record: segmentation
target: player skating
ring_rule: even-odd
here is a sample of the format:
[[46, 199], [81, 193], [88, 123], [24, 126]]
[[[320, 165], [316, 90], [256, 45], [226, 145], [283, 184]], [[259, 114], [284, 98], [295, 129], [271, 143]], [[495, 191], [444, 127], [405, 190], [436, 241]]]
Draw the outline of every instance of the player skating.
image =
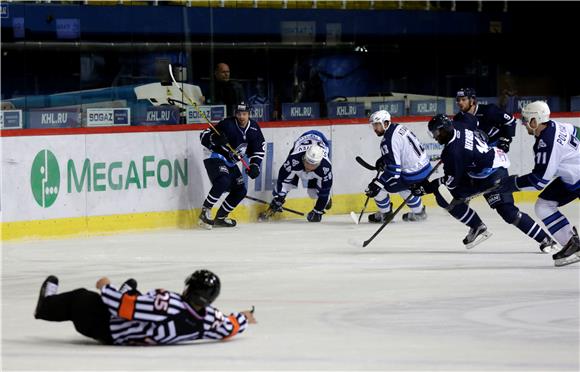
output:
[[524, 189], [532, 189], [542, 190], [535, 204], [535, 213], [542, 221], [552, 235], [563, 247], [561, 251], [553, 255], [555, 266], [563, 266], [580, 261], [580, 242], [577, 230], [573, 228], [567, 218], [557, 208], [580, 198], [580, 142], [576, 137], [576, 129], [573, 125], [550, 120], [550, 110], [548, 105], [541, 101], [536, 101], [527, 105], [522, 111], [522, 122], [526, 127], [528, 134], [535, 136], [534, 153], [535, 164], [532, 172], [522, 176], [513, 175], [508, 178], [502, 180], [502, 190], [506, 192], [512, 192]]
[[[235, 116], [224, 119], [215, 126], [215, 130], [207, 129], [201, 133], [201, 144], [212, 152], [203, 162], [210, 179], [212, 186], [203, 204], [198, 224], [210, 230], [213, 226], [224, 227], [231, 227], [236, 226], [236, 221], [226, 217], [232, 212], [245, 196], [247, 192], [243, 177], [238, 166], [244, 155], [248, 155], [250, 162], [246, 171], [250, 178], [254, 179], [259, 176], [261, 164], [265, 153], [265, 143], [263, 135], [257, 122], [249, 118], [249, 107], [243, 103], [238, 105], [235, 111]], [[217, 211], [215, 219], [211, 219], [211, 209], [225, 192], [230, 192]]]
[[[423, 146], [415, 135], [405, 126], [391, 122], [391, 114], [385, 110], [375, 111], [370, 117], [369, 121], [376, 135], [382, 137], [380, 142], [381, 156], [376, 162], [375, 167], [383, 173], [370, 182], [365, 192], [367, 196], [374, 199], [379, 211], [368, 216], [369, 222], [382, 223], [392, 216], [392, 204], [390, 198], [390, 193], [398, 193], [404, 200], [410, 195], [409, 186], [422, 182], [429, 174], [432, 168]], [[413, 196], [407, 201], [407, 205], [411, 208], [411, 212], [403, 214], [403, 221], [421, 221], [427, 218], [426, 211], [419, 196]]]
[[510, 164], [507, 155], [501, 150], [497, 148], [491, 148], [471, 130], [467, 129], [461, 124], [454, 125], [447, 116], [441, 114], [433, 117], [428, 124], [428, 128], [436, 141], [445, 147], [440, 155], [444, 165], [444, 177], [429, 181], [413, 186], [413, 194], [418, 195], [433, 193], [442, 185], [446, 186], [455, 200], [448, 207], [449, 211], [456, 219], [470, 227], [470, 231], [463, 241], [468, 249], [482, 242], [490, 236], [486, 226], [475, 211], [469, 208], [467, 204], [461, 200], [469, 199], [475, 194], [482, 193], [490, 207], [495, 210], [507, 223], [514, 225], [525, 234], [540, 243], [540, 250], [546, 253], [554, 249], [555, 243], [545, 231], [528, 215], [520, 210], [515, 206], [512, 192], [499, 192], [497, 188], [502, 179], [508, 177], [507, 169]]

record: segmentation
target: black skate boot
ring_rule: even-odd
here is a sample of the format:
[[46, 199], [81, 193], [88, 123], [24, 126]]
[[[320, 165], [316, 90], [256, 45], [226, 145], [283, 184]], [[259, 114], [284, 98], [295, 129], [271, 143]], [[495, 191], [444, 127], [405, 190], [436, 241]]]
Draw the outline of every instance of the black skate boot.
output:
[[426, 209], [424, 205], [420, 213], [416, 213], [412, 212], [404, 213], [402, 217], [403, 221], [409, 222], [422, 221], [426, 219], [427, 218]]
[[35, 319], [39, 319], [41, 309], [45, 298], [49, 296], [55, 295], [57, 293], [58, 289], [59, 280], [56, 276], [50, 275], [45, 280], [41, 286], [38, 300], [34, 315]]
[[553, 255], [554, 262], [556, 267], [564, 266], [580, 261], [580, 239], [576, 228], [574, 226], [573, 231], [573, 235], [560, 252]]
[[393, 215], [392, 211], [390, 211], [386, 213], [382, 213], [379, 211], [368, 216], [368, 221], [371, 223], [383, 223], [388, 219], [392, 219]]
[[122, 293], [128, 292], [129, 294], [138, 293], [137, 288], [137, 282], [135, 279], [131, 278], [125, 281], [121, 286], [119, 290]]
[[199, 226], [200, 226], [206, 229], [211, 230], [214, 224], [214, 222], [211, 218], [211, 210], [205, 207], [202, 207], [198, 222]]
[[470, 249], [491, 237], [491, 233], [487, 231], [487, 228], [485, 224], [481, 223], [480, 225], [474, 228], [471, 228], [467, 236], [463, 240], [464, 245], [465, 243], [466, 249]]
[[547, 236], [546, 236], [542, 242], [540, 244], [539, 248], [542, 253], [553, 253], [557, 251], [557, 243], [551, 237]]
[[214, 221], [214, 226], [217, 227], [235, 227], [237, 224], [236, 220], [228, 218], [226, 217], [228, 216], [217, 216], [215, 220]]

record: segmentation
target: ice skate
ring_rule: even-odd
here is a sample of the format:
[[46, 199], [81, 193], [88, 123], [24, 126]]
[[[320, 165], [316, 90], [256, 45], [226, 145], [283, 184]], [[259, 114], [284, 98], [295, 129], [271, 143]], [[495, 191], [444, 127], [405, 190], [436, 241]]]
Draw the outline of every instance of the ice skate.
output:
[[121, 286], [119, 290], [122, 293], [133, 291], [136, 291], [137, 289], [137, 282], [135, 279], [131, 278], [129, 279], [127, 279]]
[[214, 224], [214, 222], [211, 218], [210, 209], [203, 207], [202, 208], [201, 213], [199, 217], [198, 224], [200, 226], [206, 229], [211, 230]]
[[488, 232], [485, 224], [481, 223], [480, 225], [474, 228], [471, 228], [467, 236], [462, 240], [465, 245], [466, 249], [470, 249], [481, 243], [491, 237], [492, 233]]
[[225, 217], [216, 217], [216, 218], [213, 222], [215, 227], [235, 227], [237, 224], [236, 220]]
[[38, 314], [46, 297], [54, 295], [57, 293], [58, 289], [59, 280], [56, 276], [50, 275], [45, 280], [41, 286], [38, 300], [34, 315], [37, 320], [38, 318]]
[[556, 267], [565, 266], [580, 261], [580, 239], [577, 231], [575, 227], [573, 229], [574, 233], [568, 242], [562, 249], [561, 251], [553, 255], [554, 262]]
[[403, 221], [409, 222], [422, 221], [426, 219], [427, 219], [426, 209], [424, 205], [420, 213], [416, 213], [412, 212], [404, 213], [402, 217]]
[[546, 236], [542, 242], [540, 244], [539, 248], [542, 253], [554, 253], [558, 250], [556, 241], [554, 241], [551, 237], [547, 236]]
[[371, 223], [383, 223], [388, 219], [392, 219], [393, 215], [392, 211], [390, 211], [386, 213], [377, 212], [369, 215], [367, 220]]

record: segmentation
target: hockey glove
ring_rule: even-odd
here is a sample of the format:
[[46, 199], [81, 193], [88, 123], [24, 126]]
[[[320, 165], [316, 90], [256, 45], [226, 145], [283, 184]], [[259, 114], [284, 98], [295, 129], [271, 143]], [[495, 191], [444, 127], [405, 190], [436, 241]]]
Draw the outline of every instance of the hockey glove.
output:
[[223, 135], [213, 132], [210, 138], [212, 143], [214, 144], [214, 146], [218, 148], [223, 146], [224, 147], [227, 145], [228, 141], [226, 137]]
[[313, 210], [309, 212], [307, 216], [307, 220], [310, 222], [320, 222], [324, 213], [315, 209], [313, 209]]
[[282, 212], [282, 207], [285, 202], [285, 196], [282, 196], [278, 195], [274, 197], [270, 204], [270, 209], [275, 212]]
[[506, 153], [508, 153], [510, 148], [510, 143], [512, 142], [512, 138], [500, 137], [497, 144], [497, 147]]
[[383, 172], [385, 168], [385, 164], [386, 165], [383, 159], [383, 157], [380, 157], [375, 163], [375, 167], [377, 171]]
[[257, 178], [260, 173], [260, 169], [258, 165], [254, 163], [250, 163], [248, 169], [246, 169], [246, 172], [251, 179], [253, 179]]
[[410, 190], [412, 194], [416, 196], [420, 196], [433, 193], [436, 191], [440, 184], [439, 179], [436, 179], [432, 181], [425, 180], [418, 184], [412, 185], [410, 186]]
[[383, 187], [383, 186], [380, 182], [375, 179], [372, 180], [365, 191], [366, 196], [370, 198], [376, 197]]

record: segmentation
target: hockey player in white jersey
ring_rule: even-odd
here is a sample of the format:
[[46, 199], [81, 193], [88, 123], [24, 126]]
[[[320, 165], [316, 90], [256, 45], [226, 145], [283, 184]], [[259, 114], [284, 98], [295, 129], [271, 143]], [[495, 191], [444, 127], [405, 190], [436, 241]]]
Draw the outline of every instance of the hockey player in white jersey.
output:
[[[373, 113], [370, 117], [369, 121], [376, 135], [382, 138], [380, 146], [382, 156], [376, 161], [376, 167], [383, 171], [380, 177], [372, 180], [365, 191], [366, 195], [375, 199], [379, 212], [369, 215], [369, 222], [382, 223], [392, 214], [392, 205], [389, 193], [398, 193], [404, 200], [410, 195], [409, 186], [423, 181], [429, 174], [432, 168], [427, 155], [422, 145], [415, 135], [405, 126], [395, 123], [391, 123], [391, 114], [384, 109]], [[427, 218], [425, 209], [419, 196], [414, 196], [406, 203], [412, 210], [402, 216], [404, 221], [421, 221]]]
[[289, 191], [297, 187], [300, 180], [305, 181], [308, 194], [311, 198], [316, 199], [314, 207], [307, 215], [307, 221], [312, 222], [320, 222], [325, 211], [331, 208], [330, 194], [333, 180], [332, 167], [329, 156], [330, 143], [320, 131], [311, 130], [302, 134], [294, 143], [285, 161], [279, 170], [277, 182], [273, 193], [274, 197], [270, 204], [270, 208], [259, 219], [267, 220], [273, 214], [281, 211], [287, 195]]
[[580, 198], [580, 142], [576, 137], [576, 128], [570, 124], [557, 122], [549, 119], [550, 115], [550, 108], [545, 102], [536, 101], [527, 105], [522, 111], [522, 122], [526, 127], [528, 134], [536, 137], [534, 146], [535, 164], [532, 172], [522, 176], [513, 175], [503, 180], [502, 189], [511, 192], [527, 189], [532, 189], [542, 190], [535, 205], [536, 215], [540, 218], [551, 234], [563, 247], [561, 251], [553, 255], [555, 266], [563, 266], [580, 261], [580, 242], [577, 230], [572, 227], [568, 219], [557, 208]]

